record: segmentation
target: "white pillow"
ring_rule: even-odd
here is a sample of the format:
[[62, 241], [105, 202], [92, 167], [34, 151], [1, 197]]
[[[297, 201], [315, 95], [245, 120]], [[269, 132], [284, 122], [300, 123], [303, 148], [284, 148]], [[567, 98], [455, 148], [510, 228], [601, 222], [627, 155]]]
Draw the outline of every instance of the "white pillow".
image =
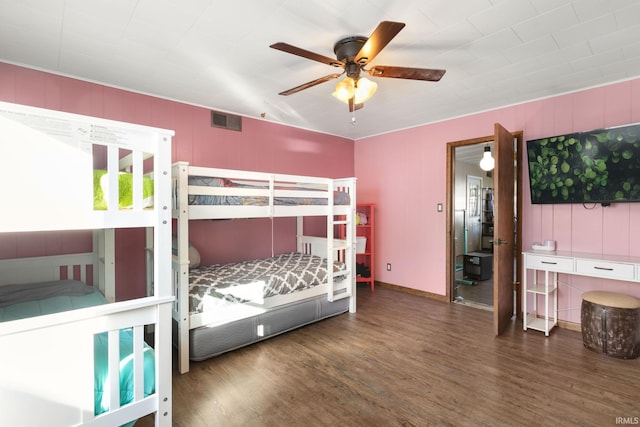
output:
[[200, 253], [199, 252], [193, 245], [189, 244], [189, 268], [195, 268], [199, 266], [201, 261]]
[[[189, 265], [189, 269], [198, 267], [200, 265], [201, 259], [199, 251], [189, 242], [188, 252]], [[178, 244], [177, 241], [177, 237], [174, 236], [172, 240], [172, 251], [173, 255], [177, 255], [178, 251], [177, 248]]]

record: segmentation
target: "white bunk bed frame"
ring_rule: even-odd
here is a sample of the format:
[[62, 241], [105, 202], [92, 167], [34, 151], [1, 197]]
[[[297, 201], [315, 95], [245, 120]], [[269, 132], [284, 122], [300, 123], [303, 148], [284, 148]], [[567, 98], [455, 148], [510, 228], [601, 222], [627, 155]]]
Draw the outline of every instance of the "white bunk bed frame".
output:
[[[235, 319], [217, 317], [215, 313], [189, 314], [189, 221], [207, 219], [256, 218], [297, 217], [297, 251], [326, 258], [328, 267], [336, 260], [344, 262], [347, 266], [346, 278], [339, 281], [333, 279], [340, 273], [329, 274], [327, 283], [291, 294], [269, 297], [259, 309], [266, 311], [309, 298], [325, 295], [329, 303], [348, 297], [348, 310], [353, 314], [356, 310], [355, 238], [356, 192], [356, 178], [337, 179], [189, 166], [189, 162], [178, 162], [173, 164], [172, 177], [173, 216], [177, 224], [177, 255], [173, 259], [175, 298], [173, 315], [177, 328], [178, 366], [180, 373], [188, 373], [190, 352], [189, 331], [202, 326], [214, 327], [219, 324], [241, 319], [253, 315], [251, 310], [237, 312]], [[188, 205], [188, 195], [263, 197], [268, 198], [268, 204], [263, 206], [247, 205]], [[253, 188], [197, 186], [189, 184], [189, 176], [226, 178], [237, 184], [248, 184]], [[304, 236], [304, 216], [326, 216], [326, 237]], [[274, 202], [278, 197], [289, 198], [327, 198], [327, 205], [279, 205]], [[343, 191], [349, 194], [350, 201], [349, 205], [334, 205], [334, 191]], [[335, 236], [335, 225], [342, 226], [345, 235]]]
[[[15, 164], [29, 171], [18, 175], [24, 181], [16, 182], [15, 170], [0, 172], [0, 199], [11, 200], [11, 209], [0, 209], [0, 233], [54, 230], [94, 230], [94, 252], [0, 261], [0, 285], [58, 280], [64, 276], [98, 286], [109, 302], [115, 301], [115, 265], [114, 228], [145, 227], [155, 249], [147, 257], [153, 257], [153, 294], [143, 298], [0, 323], [0, 424], [13, 426], [60, 425], [110, 426], [123, 424], [155, 412], [155, 426], [170, 426], [172, 421], [172, 387], [171, 308], [173, 301], [169, 260], [171, 256], [170, 176], [172, 131], [0, 102], [0, 155], [7, 164]], [[108, 332], [108, 365], [109, 411], [99, 415], [94, 415], [94, 371], [93, 348], [94, 334]], [[119, 329], [133, 328], [134, 401], [120, 407], [119, 374]], [[106, 146], [109, 189], [106, 195], [109, 205], [108, 210], [94, 210], [93, 189], [93, 145]], [[155, 392], [146, 398], [143, 392], [143, 345], [145, 327], [154, 328]], [[118, 209], [118, 173], [127, 166], [133, 177], [133, 208]], [[144, 161], [153, 162], [154, 207], [143, 208], [142, 191]], [[59, 181], [69, 187], [50, 186], [48, 181]], [[29, 180], [30, 173], [38, 176], [38, 180]]]

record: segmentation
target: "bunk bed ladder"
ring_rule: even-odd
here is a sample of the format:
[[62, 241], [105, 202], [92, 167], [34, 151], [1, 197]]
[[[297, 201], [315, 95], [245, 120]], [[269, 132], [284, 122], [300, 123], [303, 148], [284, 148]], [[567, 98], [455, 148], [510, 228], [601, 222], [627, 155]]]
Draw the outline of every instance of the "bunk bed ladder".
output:
[[327, 299], [330, 303], [335, 301], [334, 288], [335, 275], [333, 269], [335, 252], [334, 251], [334, 215], [332, 214], [333, 208], [332, 197], [328, 197], [329, 213], [327, 217], [327, 241], [326, 246], [327, 253], [326, 257], [328, 274], [327, 275]]
[[173, 317], [177, 324], [178, 346], [178, 370], [182, 375], [190, 370], [189, 355], [189, 332], [190, 328], [189, 309], [189, 262], [188, 258], [189, 232], [188, 197], [188, 191], [183, 191], [188, 187], [189, 165], [185, 162], [179, 162], [173, 165], [172, 182], [173, 199], [172, 216], [177, 222], [177, 255], [172, 256], [173, 270], [173, 286], [175, 298], [173, 310]]
[[[350, 284], [354, 279], [354, 270], [351, 266], [350, 260], [353, 256], [353, 251], [348, 244], [349, 240], [347, 238], [339, 248], [334, 247], [334, 252], [338, 257], [337, 261], [343, 262], [347, 266], [346, 271], [334, 271], [333, 273], [334, 283], [336, 277], [345, 276], [347, 277], [343, 280]], [[354, 292], [350, 286], [345, 289], [345, 292], [333, 296], [334, 300], [353, 296], [352, 292]], [[341, 221], [334, 221], [334, 225], [349, 227], [351, 220]]]
[[[346, 215], [336, 215], [333, 203], [333, 197], [328, 197], [328, 202], [329, 214], [327, 218], [327, 267], [329, 272], [328, 279], [327, 299], [330, 303], [343, 298], [350, 298], [354, 301], [355, 286], [349, 286], [341, 293], [335, 294], [335, 281], [336, 277], [345, 276], [345, 271], [334, 272], [333, 267], [335, 261], [340, 261], [346, 264], [346, 278], [347, 283], [353, 283], [355, 279], [355, 226], [354, 222], [355, 214], [355, 209], [350, 209]], [[329, 187], [330, 194], [338, 188]], [[355, 193], [350, 196], [355, 198]], [[338, 235], [335, 236], [336, 230]]]
[[[350, 198], [350, 202], [348, 210], [345, 215], [339, 217], [331, 216], [331, 221], [336, 227], [331, 227], [335, 230], [340, 230], [339, 235], [340, 240], [344, 246], [340, 248], [340, 251], [332, 251], [342, 257], [339, 260], [345, 263], [347, 267], [347, 275], [346, 280], [349, 285], [344, 293], [337, 296], [339, 298], [349, 298], [349, 312], [356, 313], [356, 207], [356, 178], [346, 178], [344, 179], [338, 179], [333, 181], [334, 186], [333, 191], [343, 191], [348, 193]], [[334, 273], [335, 276], [340, 273]]]

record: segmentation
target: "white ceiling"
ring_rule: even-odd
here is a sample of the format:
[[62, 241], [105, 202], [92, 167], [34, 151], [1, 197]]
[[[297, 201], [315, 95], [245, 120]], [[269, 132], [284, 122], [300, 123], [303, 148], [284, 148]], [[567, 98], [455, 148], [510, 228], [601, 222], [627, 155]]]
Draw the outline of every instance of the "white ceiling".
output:
[[[356, 139], [640, 76], [640, 2], [636, 0], [468, 0], [452, 2], [448, 0], [232, 0], [0, 0], [0, 60], [116, 87], [255, 118], [265, 114], [265, 120]], [[333, 58], [333, 45], [339, 39], [353, 35], [369, 36], [381, 20], [401, 21], [407, 25], [370, 64], [447, 69], [440, 83], [377, 78], [378, 91], [355, 116], [355, 125], [346, 105], [331, 97], [336, 80], [287, 96], [279, 96], [279, 92], [335, 72], [336, 68], [269, 48], [270, 44], [281, 41]]]

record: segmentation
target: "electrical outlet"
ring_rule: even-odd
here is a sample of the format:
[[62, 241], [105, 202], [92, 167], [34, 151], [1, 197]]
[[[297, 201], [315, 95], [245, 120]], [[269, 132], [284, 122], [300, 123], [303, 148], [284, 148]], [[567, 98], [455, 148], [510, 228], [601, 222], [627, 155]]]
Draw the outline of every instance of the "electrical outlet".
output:
[[386, 267], [387, 271], [391, 271], [391, 263], [387, 263]]

